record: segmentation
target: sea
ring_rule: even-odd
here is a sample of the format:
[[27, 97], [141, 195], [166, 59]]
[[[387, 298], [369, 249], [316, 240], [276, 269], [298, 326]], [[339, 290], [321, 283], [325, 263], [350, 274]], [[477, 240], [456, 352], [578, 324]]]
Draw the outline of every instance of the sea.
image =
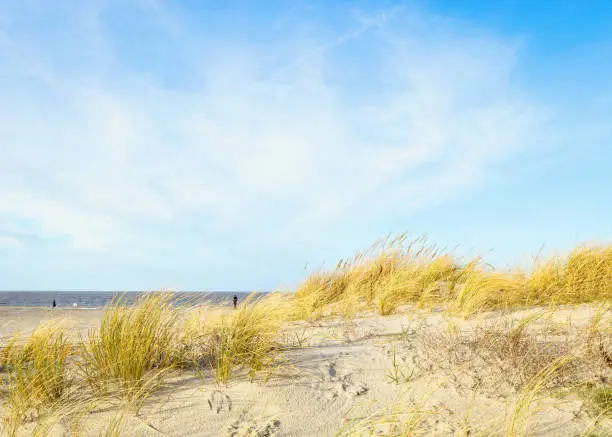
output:
[[[115, 299], [121, 298], [121, 304], [131, 305], [146, 293], [135, 291], [122, 292], [110, 291], [0, 291], [0, 307], [52, 307], [54, 299], [57, 307], [85, 309], [97, 309], [105, 307]], [[231, 305], [233, 296], [237, 295], [239, 303], [252, 293], [251, 292], [237, 291], [213, 291], [209, 292], [174, 292], [172, 300], [175, 305], [194, 305], [207, 303], [217, 305]], [[268, 292], [254, 292], [255, 298], [263, 297]]]

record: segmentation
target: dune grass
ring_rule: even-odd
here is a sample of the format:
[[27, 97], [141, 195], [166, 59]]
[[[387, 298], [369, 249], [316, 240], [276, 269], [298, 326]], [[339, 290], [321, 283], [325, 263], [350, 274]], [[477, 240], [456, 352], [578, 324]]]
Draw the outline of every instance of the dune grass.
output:
[[594, 404], [599, 410], [600, 414], [604, 414], [609, 416], [612, 415], [612, 387], [601, 387], [594, 390], [592, 394], [592, 399]]
[[[512, 393], [508, 395], [506, 407], [500, 409], [501, 415], [472, 424], [467, 415], [464, 424], [454, 435], [488, 437], [523, 437], [534, 435], [540, 425], [534, 416], [542, 412], [542, 406], [557, 396], [558, 390], [580, 384], [590, 374], [581, 372], [579, 363], [584, 357], [580, 355], [588, 351], [580, 347], [571, 354], [572, 347], [560, 350], [553, 355], [541, 354], [535, 341], [548, 326], [544, 323], [538, 326], [533, 325], [546, 316], [542, 313], [535, 313], [503, 328], [495, 325], [485, 326], [483, 331], [475, 333], [471, 340], [458, 333], [453, 335], [452, 345], [462, 344], [468, 348], [488, 353], [487, 364], [500, 379], [491, 379], [488, 374], [484, 375], [486, 382], [498, 388], [502, 380], [514, 385], [519, 374], [524, 378]], [[401, 398], [389, 406], [369, 414], [357, 414], [356, 418], [347, 420], [336, 435], [349, 436], [384, 435], [395, 436], [443, 435], [435, 428], [439, 420], [444, 421], [444, 412], [428, 405], [427, 399], [436, 389], [424, 398], [407, 402]], [[595, 411], [595, 420], [585, 427], [583, 436], [595, 436], [594, 430], [598, 430], [599, 421], [610, 412], [612, 396], [608, 387], [597, 387], [585, 392]], [[431, 346], [436, 352], [435, 361], [446, 361], [444, 345], [435, 341]], [[511, 365], [497, 368], [493, 362], [492, 357]], [[394, 382], [398, 380], [396, 371], [388, 377]], [[462, 349], [460, 354], [467, 355], [468, 360], [474, 359]], [[455, 372], [460, 372], [463, 366], [453, 366]], [[576, 337], [574, 346], [579, 345], [581, 339]], [[423, 341], [430, 341], [432, 337], [425, 336]], [[528, 332], [529, 327], [536, 328], [533, 332]], [[426, 361], [423, 366], [431, 369]], [[595, 368], [598, 363], [589, 363]], [[446, 417], [452, 423], [454, 419]], [[515, 367], [517, 372], [510, 372]], [[482, 371], [482, 363], [478, 366]]]
[[410, 241], [405, 234], [378, 241], [368, 249], [347, 260], [341, 260], [333, 270], [316, 272], [305, 279], [296, 292], [297, 317], [315, 319], [327, 314], [342, 313], [343, 303], [350, 302], [350, 308], [374, 308], [382, 315], [392, 314], [400, 305], [416, 304], [424, 308], [442, 304], [450, 311], [468, 316], [482, 310], [505, 309], [520, 306], [574, 304], [612, 299], [612, 245], [576, 247], [565, 259], [558, 256], [542, 260], [535, 259], [531, 269], [496, 270], [479, 258], [464, 261], [421, 238]]
[[240, 304], [237, 310], [222, 312], [215, 317], [204, 320], [200, 327], [195, 329], [200, 333], [194, 337], [195, 345], [193, 360], [196, 364], [198, 369], [210, 368], [217, 383], [227, 383], [236, 368], [241, 367], [247, 369], [250, 380], [263, 370], [270, 370], [278, 363], [276, 359], [279, 351], [278, 337], [282, 322], [289, 318], [290, 308], [285, 299], [276, 295], [270, 295], [263, 299], [255, 301], [252, 294]]
[[3, 420], [3, 425], [9, 435], [13, 435], [18, 427], [29, 417], [35, 417], [55, 408], [67, 396], [72, 382], [67, 369], [67, 362], [73, 350], [64, 332], [57, 325], [47, 324], [36, 329], [24, 344], [20, 344], [16, 336], [3, 351], [7, 373], [8, 395], [6, 406], [7, 413]]
[[176, 346], [175, 336], [178, 313], [171, 303], [172, 295], [168, 293], [153, 293], [140, 298], [133, 306], [122, 305], [122, 297], [117, 298], [106, 310], [102, 319], [100, 328], [90, 331], [87, 337], [81, 340], [79, 351], [81, 359], [78, 363], [82, 375], [94, 391], [106, 392], [111, 384], [118, 384], [122, 392], [138, 394], [143, 388], [153, 370], [160, 378], [166, 369], [170, 369], [177, 364], [177, 359], [173, 352]]
[[92, 330], [75, 345], [70, 342], [66, 333], [58, 324], [41, 325], [28, 339], [12, 338], [0, 351], [7, 392], [2, 430], [8, 435], [14, 435], [25, 422], [35, 422], [34, 435], [45, 435], [61, 423], [78, 428], [80, 415], [97, 405], [103, 405], [108, 408], [120, 401], [118, 417], [104, 430], [105, 435], [117, 435], [127, 412], [137, 413], [146, 399], [163, 384], [165, 377], [174, 369], [194, 367], [200, 376], [209, 371], [218, 383], [227, 383], [238, 367], [246, 370], [251, 381], [259, 371], [269, 376], [281, 363], [278, 357], [281, 350], [279, 335], [281, 324], [291, 316], [291, 308], [285, 296], [271, 295], [263, 299], [255, 299], [254, 294], [243, 301], [237, 310], [203, 311], [204, 318], [180, 317], [189, 311], [173, 306], [174, 295], [167, 293], [148, 293], [131, 306], [124, 305], [122, 297], [117, 298], [106, 308], [99, 328]]
[[461, 269], [448, 254], [443, 253], [439, 248], [427, 244], [425, 238], [409, 241], [404, 234], [393, 238], [389, 237], [376, 242], [368, 249], [355, 255], [352, 259], [338, 261], [336, 270], [317, 272], [307, 278], [296, 291], [297, 304], [301, 318], [316, 318], [321, 316], [326, 306], [348, 300], [362, 303], [367, 306], [376, 306], [381, 314], [389, 314], [400, 304], [406, 302], [416, 302], [429, 303], [442, 298], [447, 288], [452, 289], [460, 276]]
[[[119, 298], [106, 308], [100, 325], [72, 345], [64, 329], [52, 324], [41, 326], [26, 340], [12, 339], [0, 350], [0, 369], [5, 372], [6, 396], [3, 430], [12, 436], [28, 420], [37, 420], [36, 434], [44, 435], [59, 422], [73, 423], [79, 413], [113, 397], [121, 400], [121, 413], [105, 431], [111, 435], [119, 433], [126, 411], [136, 412], [172, 371], [181, 368], [194, 370], [203, 378], [208, 374], [219, 384], [225, 384], [233, 377], [246, 373], [251, 381], [260, 373], [266, 379], [276, 369], [289, 366], [283, 359], [283, 323], [298, 319], [317, 319], [334, 313], [350, 318], [363, 309], [375, 310], [382, 315], [393, 314], [400, 305], [411, 304], [421, 307], [443, 306], [449, 313], [468, 316], [480, 311], [553, 304], [572, 304], [612, 300], [612, 246], [580, 246], [566, 256], [535, 261], [530, 269], [496, 270], [479, 258], [465, 261], [421, 238], [412, 241], [402, 235], [382, 240], [350, 259], [339, 262], [335, 270], [318, 272], [306, 278], [292, 299], [273, 294], [259, 300], [251, 296], [243, 301], [237, 310], [206, 311], [183, 318], [188, 312], [177, 308], [170, 293], [149, 293], [129, 307]], [[449, 353], [456, 353], [455, 343], [482, 357], [494, 359], [506, 376], [513, 375], [517, 390], [523, 394], [504, 424], [506, 435], [525, 435], [527, 410], [545, 383], [566, 373], [577, 360], [554, 367], [563, 349], [548, 349], [527, 330], [537, 316], [510, 326], [475, 330], [470, 338], [460, 338], [460, 333], [429, 339], [439, 346], [436, 353], [446, 347]], [[585, 360], [611, 365], [608, 306], [604, 304], [597, 311], [583, 337]], [[386, 415], [384, 420], [394, 422], [396, 435], [413, 435], [431, 411], [418, 407], [404, 417], [400, 414]], [[604, 416], [609, 414], [611, 392], [605, 387], [592, 393], [592, 402]], [[399, 381], [402, 375], [395, 362], [389, 379]], [[306, 340], [299, 334], [295, 340], [301, 347]]]
[[[593, 315], [589, 324], [574, 326], [569, 323], [558, 324], [552, 320], [553, 313], [549, 311], [540, 311], [515, 318], [507, 315], [500, 320], [479, 322], [476, 326], [465, 329], [446, 330], [439, 328], [431, 328], [422, 332], [415, 345], [422, 354], [424, 368], [434, 368], [445, 373], [454, 379], [460, 379], [467, 376], [467, 381], [475, 381], [470, 377], [476, 369], [480, 378], [478, 385], [481, 391], [513, 393], [524, 388], [537, 374], [565, 357], [572, 356], [571, 360], [558, 368], [551, 383], [551, 387], [557, 389], [569, 389], [592, 383], [608, 376], [612, 363], [607, 363], [607, 355], [610, 350], [612, 337], [604, 331], [604, 327], [598, 325], [598, 319], [604, 317], [603, 304]], [[589, 346], [590, 337], [595, 337]]]
[[15, 337], [3, 348], [1, 354], [7, 393], [2, 431], [12, 437], [25, 422], [37, 422], [32, 435], [45, 435], [58, 423], [68, 421], [99, 404], [112, 405], [112, 398], [119, 398], [132, 411], [137, 412], [144, 401], [160, 384], [168, 370], [174, 367], [175, 335], [177, 312], [170, 303], [172, 295], [164, 293], [154, 293], [145, 296], [132, 307], [123, 305], [120, 297], [106, 309], [99, 329], [93, 330], [77, 344], [73, 344], [59, 322], [42, 324], [25, 340]]
[[3, 407], [2, 433], [11, 436], [16, 435], [24, 424], [32, 421], [35, 425], [30, 435], [44, 436], [61, 423], [69, 423], [72, 428], [77, 428], [78, 421], [74, 419], [98, 405], [112, 406], [115, 398], [123, 399], [123, 404], [129, 406], [130, 411], [137, 411], [145, 400], [158, 386], [163, 372], [173, 364], [166, 358], [174, 347], [171, 335], [173, 311], [168, 305], [169, 296], [157, 294], [144, 297], [135, 307], [125, 307], [116, 302], [106, 311], [100, 330], [92, 331], [85, 340], [77, 344], [70, 342], [68, 334], [59, 322], [43, 323], [26, 339], [16, 336], [10, 340], [1, 352], [6, 392], [6, 400]]
[[542, 394], [546, 386], [561, 369], [573, 360], [573, 356], [565, 356], [558, 359], [544, 368], [531, 378], [521, 391], [513, 406], [507, 411], [503, 435], [505, 437], [520, 437], [532, 435], [533, 433], [529, 426], [529, 420], [534, 411], [534, 405]]

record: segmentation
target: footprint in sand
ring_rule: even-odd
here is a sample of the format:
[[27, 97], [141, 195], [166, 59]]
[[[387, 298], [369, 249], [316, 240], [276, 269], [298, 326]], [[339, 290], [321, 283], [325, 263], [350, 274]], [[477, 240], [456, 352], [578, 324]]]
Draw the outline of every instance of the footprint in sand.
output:
[[277, 419], [273, 418], [255, 417], [247, 418], [246, 412], [243, 412], [238, 419], [229, 426], [227, 430], [228, 437], [269, 437], [274, 435], [279, 429], [281, 422]]
[[367, 385], [363, 383], [354, 383], [352, 377], [352, 373], [342, 374], [337, 370], [336, 363], [332, 361], [321, 366], [321, 382], [313, 384], [313, 388], [315, 388], [327, 392], [327, 397], [330, 399], [334, 399], [341, 395], [352, 397], [363, 395], [368, 391]]
[[329, 364], [328, 371], [329, 376], [331, 379], [335, 378], [336, 375], [335, 362], [333, 362]]
[[224, 410], [231, 411], [232, 407], [232, 402], [230, 397], [225, 393], [218, 391], [213, 391], [207, 401], [209, 406], [211, 410], [215, 410], [217, 414]]

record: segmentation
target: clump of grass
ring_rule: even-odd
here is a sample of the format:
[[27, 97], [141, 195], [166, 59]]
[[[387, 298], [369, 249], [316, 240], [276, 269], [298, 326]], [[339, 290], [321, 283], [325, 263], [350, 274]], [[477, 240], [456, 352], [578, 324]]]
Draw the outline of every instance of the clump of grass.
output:
[[418, 286], [416, 279], [409, 274], [404, 274], [398, 273], [383, 279], [376, 284], [375, 293], [376, 296], [375, 301], [377, 312], [381, 315], [385, 316], [393, 314], [401, 303], [405, 303], [405, 298], [408, 290], [416, 290]]
[[283, 344], [287, 344], [291, 347], [300, 349], [308, 347], [311, 341], [312, 337], [311, 328], [305, 327], [300, 329], [296, 328], [284, 333]]
[[547, 296], [549, 300], [556, 299], [559, 292], [565, 287], [564, 274], [564, 260], [556, 255], [547, 259], [543, 259], [535, 258], [530, 272], [525, 272], [517, 268], [517, 279], [522, 279], [522, 284], [525, 304], [541, 302], [543, 297]]
[[512, 408], [507, 412], [504, 429], [503, 433], [504, 437], [519, 437], [532, 435], [532, 431], [529, 429], [528, 424], [529, 419], [534, 410], [533, 406], [540, 396], [545, 388], [557, 372], [558, 372], [574, 358], [568, 356], [560, 358], [543, 369], [534, 376], [525, 386], [521, 391]]
[[536, 260], [530, 272], [519, 269], [503, 271], [495, 270], [478, 258], [462, 263], [456, 257], [421, 238], [409, 242], [405, 234], [378, 241], [367, 250], [356, 254], [353, 258], [339, 261], [334, 270], [316, 272], [305, 279], [296, 292], [296, 318], [316, 319], [340, 309], [339, 313], [364, 307], [373, 307], [382, 315], [392, 314], [401, 305], [412, 303], [423, 307], [444, 304], [452, 311], [467, 316], [482, 310], [501, 309], [523, 306], [550, 304], [572, 304], [612, 299], [612, 246], [581, 246], [572, 251], [566, 258], [554, 257], [544, 260]]
[[[546, 313], [535, 313], [518, 320], [503, 320], [486, 323], [464, 330], [444, 330], [436, 329], [426, 331], [419, 340], [419, 347], [424, 353], [425, 358], [423, 365], [441, 369], [464, 384], [478, 385], [480, 390], [490, 390], [494, 392], [501, 390], [512, 392], [523, 389], [527, 383], [541, 371], [564, 356], [573, 356], [573, 359], [557, 370], [550, 383], [557, 387], [563, 387], [581, 384], [606, 375], [606, 367], [603, 361], [586, 350], [584, 346], [585, 328], [572, 329], [568, 327], [562, 332], [556, 327], [554, 337], [548, 334], [550, 321], [546, 319]], [[477, 369], [478, 377], [473, 375]]]
[[600, 414], [608, 416], [612, 416], [612, 389], [611, 385], [606, 387], [601, 387], [594, 389], [591, 395], [593, 404], [598, 410]]
[[176, 344], [176, 324], [178, 313], [171, 303], [172, 295], [168, 293], [151, 293], [142, 297], [132, 306], [123, 306], [121, 297], [117, 298], [105, 311], [99, 329], [91, 330], [81, 344], [79, 367], [84, 378], [95, 391], [106, 393], [110, 384], [118, 384], [122, 393], [134, 395], [143, 391], [148, 392], [150, 387], [144, 387], [152, 380], [146, 377], [155, 369], [160, 381], [166, 370], [176, 365], [177, 359], [174, 353]]
[[[107, 435], [118, 435], [122, 428], [127, 411], [138, 412], [146, 399], [162, 384], [167, 374], [178, 367], [196, 364], [196, 370], [201, 376], [204, 365], [211, 368], [214, 377], [219, 383], [227, 381], [238, 367], [246, 368], [252, 381], [257, 372], [266, 371], [268, 376], [282, 364], [279, 358], [281, 343], [277, 339], [282, 323], [290, 318], [291, 310], [287, 297], [275, 294], [259, 300], [252, 296], [245, 300], [236, 311], [220, 311], [215, 319], [215, 312], [205, 311], [205, 322], [201, 323], [202, 315], [193, 310], [187, 320], [180, 320], [180, 313], [175, 306], [175, 296], [168, 293], [151, 293], [142, 297], [132, 306], [126, 306], [120, 296], [105, 309], [99, 329], [92, 330], [74, 347], [59, 326], [40, 327], [27, 341], [11, 340], [0, 350], [0, 358], [7, 384], [8, 395], [4, 407], [6, 414], [2, 428], [10, 435], [15, 435], [26, 421], [36, 421], [31, 435], [39, 436], [62, 429], [66, 432], [82, 428], [83, 413], [98, 405], [110, 407], [120, 400], [120, 413], [103, 432]], [[296, 335], [296, 341], [303, 346], [307, 340], [307, 334], [304, 330]]]
[[22, 346], [18, 346], [18, 340], [14, 339], [9, 342], [9, 349], [4, 349], [5, 354], [4, 358], [8, 376], [8, 386], [7, 413], [4, 419], [4, 425], [10, 435], [14, 434], [19, 426], [29, 418], [34, 418], [48, 410], [52, 409], [66, 397], [72, 382], [67, 372], [67, 363], [72, 351], [72, 346], [68, 341], [64, 332], [55, 325], [51, 324], [37, 328]]
[[608, 316], [608, 324], [603, 326], [602, 322], [605, 316], [612, 310], [612, 305], [601, 304], [597, 309], [585, 331], [584, 337], [586, 338], [585, 343], [586, 353], [593, 358], [604, 362], [608, 367], [612, 368], [612, 336], [612, 325], [611, 320]]
[[523, 283], [512, 276], [502, 272], [493, 271], [481, 266], [471, 266], [464, 271], [464, 279], [450, 303], [450, 310], [464, 315], [469, 315], [485, 309], [496, 309], [503, 308], [516, 303], [516, 297], [520, 292]]
[[278, 352], [277, 336], [282, 322], [288, 318], [290, 310], [282, 298], [272, 295], [254, 302], [253, 296], [248, 297], [236, 310], [220, 315], [216, 320], [207, 320], [202, 327], [194, 353], [193, 360], [197, 363], [198, 368], [211, 367], [216, 383], [226, 383], [232, 375], [236, 367], [243, 367], [247, 369], [251, 380], [255, 377], [256, 373], [273, 366]]
[[365, 251], [356, 254], [353, 258], [339, 261], [335, 270], [326, 272], [318, 272], [308, 277], [297, 290], [296, 295], [301, 317], [308, 318], [317, 318], [324, 314], [324, 309], [332, 304], [350, 301], [354, 309], [356, 301], [367, 306], [376, 306], [380, 314], [385, 315], [393, 313], [398, 306], [410, 302], [419, 302], [426, 305], [444, 298], [448, 289], [453, 289], [459, 278], [461, 269], [452, 256], [444, 253], [440, 248], [427, 243], [424, 237], [409, 242], [405, 233], [395, 237], [388, 237], [378, 241]]
[[567, 257], [553, 256], [547, 259], [535, 259], [534, 264], [530, 272], [526, 273], [519, 270], [518, 275], [524, 282], [522, 293], [524, 300], [529, 304], [540, 304], [551, 301], [558, 304], [570, 304], [612, 299], [612, 245], [588, 246], [583, 245], [577, 247], [570, 252]]
[[392, 357], [391, 368], [387, 370], [386, 375], [387, 379], [394, 383], [395, 385], [399, 385], [402, 382], [409, 382], [412, 378], [414, 374], [414, 368], [407, 375], [404, 370], [399, 363], [397, 359], [396, 349], [393, 349], [392, 353]]
[[18, 343], [19, 338], [17, 334], [8, 340], [7, 343], [0, 348], [0, 371], [5, 371], [9, 369], [11, 365], [11, 363], [15, 361], [16, 356], [19, 352], [20, 348], [17, 343]]
[[565, 265], [564, 273], [565, 285], [565, 294], [563, 297], [563, 303], [576, 303], [588, 301], [595, 299], [612, 299], [612, 246], [593, 247], [581, 246], [573, 250], [570, 254]]
[[479, 267], [467, 273], [465, 282], [460, 288], [452, 304], [453, 309], [468, 315], [483, 309], [494, 309], [521, 306], [572, 304], [612, 300], [612, 245], [606, 246], [578, 246], [565, 258], [555, 256], [542, 260], [536, 259], [530, 272], [526, 272], [520, 269], [499, 272]]

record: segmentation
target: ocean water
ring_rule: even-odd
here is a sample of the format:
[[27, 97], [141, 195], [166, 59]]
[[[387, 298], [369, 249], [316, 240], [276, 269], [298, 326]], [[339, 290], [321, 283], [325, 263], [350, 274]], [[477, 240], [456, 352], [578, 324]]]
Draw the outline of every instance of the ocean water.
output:
[[[139, 292], [127, 292], [123, 293], [108, 291], [85, 291], [81, 292], [69, 291], [0, 291], [0, 306], [13, 307], [51, 307], [54, 299], [58, 307], [65, 307], [72, 308], [75, 303], [79, 309], [89, 309], [102, 308], [110, 303], [114, 297], [123, 295], [123, 303], [130, 305], [145, 293]], [[207, 303], [231, 305], [233, 296], [237, 295], [239, 303], [251, 293], [245, 292], [176, 292], [173, 299], [176, 303], [189, 304]], [[255, 296], [262, 296], [267, 293], [261, 292]]]

